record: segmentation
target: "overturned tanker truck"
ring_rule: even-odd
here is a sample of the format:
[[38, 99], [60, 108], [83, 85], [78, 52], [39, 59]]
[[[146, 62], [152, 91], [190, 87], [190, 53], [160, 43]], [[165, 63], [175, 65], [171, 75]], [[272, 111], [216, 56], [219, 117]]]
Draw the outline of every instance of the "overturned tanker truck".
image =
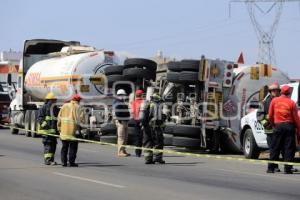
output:
[[264, 89], [266, 85], [276, 81], [280, 84], [289, 83], [289, 78], [277, 68], [265, 64], [243, 65], [237, 63], [215, 59], [217, 60], [208, 59], [203, 56], [200, 60], [183, 60], [179, 62], [169, 62], [166, 67], [157, 74], [157, 85], [166, 104], [164, 110], [167, 110], [168, 116], [168, 121], [165, 128], [165, 136], [168, 140], [169, 145], [180, 146], [190, 148], [202, 148], [211, 152], [243, 152], [244, 132], [240, 124], [242, 117], [246, 115], [251, 109], [256, 108], [258, 103], [266, 96], [268, 91]]
[[10, 106], [11, 134], [18, 134], [18, 127], [26, 129], [26, 136], [30, 136], [35, 137], [38, 128], [37, 117], [39, 107], [43, 105], [47, 92], [53, 92], [57, 98], [60, 105], [64, 102], [68, 101], [74, 94], [79, 94], [83, 99], [81, 103], [85, 117], [85, 123], [81, 126], [83, 134], [88, 137], [115, 132], [115, 127], [112, 122], [111, 108], [114, 97], [115, 90], [122, 88], [126, 90], [128, 94], [137, 88], [141, 87], [146, 88], [156, 77], [156, 62], [147, 59], [131, 58], [125, 53], [101, 50], [97, 50], [93, 47], [80, 45], [80, 43], [75, 41], [65, 41], [41, 39], [34, 39], [25, 41], [22, 60], [20, 66], [15, 94]]

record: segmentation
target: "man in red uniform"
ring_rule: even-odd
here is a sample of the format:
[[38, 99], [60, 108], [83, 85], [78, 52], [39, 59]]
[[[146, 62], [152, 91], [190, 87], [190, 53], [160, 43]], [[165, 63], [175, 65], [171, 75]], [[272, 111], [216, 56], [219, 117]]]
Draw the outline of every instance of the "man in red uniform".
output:
[[[131, 109], [133, 116], [133, 117], [135, 124], [135, 146], [140, 148], [142, 147], [143, 135], [141, 128], [141, 125], [139, 119], [139, 115], [141, 106], [144, 102], [143, 96], [144, 92], [143, 90], [136, 90], [135, 95], [135, 100], [133, 101], [131, 105]], [[139, 157], [141, 156], [142, 150], [140, 149], [136, 149], [135, 152], [136, 156]]]
[[[295, 137], [296, 129], [298, 134], [300, 130], [300, 125], [296, 103], [290, 99], [292, 88], [286, 85], [281, 88], [281, 96], [273, 99], [270, 105], [269, 112], [269, 119], [275, 129], [272, 136], [271, 149], [270, 156], [270, 160], [275, 161], [279, 160], [280, 151], [283, 149], [284, 155], [284, 161], [289, 162], [293, 162], [296, 148]], [[285, 174], [292, 174], [292, 165], [285, 165], [284, 170]], [[275, 164], [269, 162], [267, 173], [274, 173]]]

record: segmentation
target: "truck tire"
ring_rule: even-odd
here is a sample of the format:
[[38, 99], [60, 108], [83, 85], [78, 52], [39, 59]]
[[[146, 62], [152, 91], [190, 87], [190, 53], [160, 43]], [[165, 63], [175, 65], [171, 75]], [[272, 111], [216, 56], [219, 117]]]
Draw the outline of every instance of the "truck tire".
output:
[[136, 58], [129, 58], [124, 61], [125, 68], [140, 67], [144, 67], [150, 70], [151, 71], [156, 71], [157, 67], [157, 63], [153, 61], [148, 59]]
[[25, 132], [25, 136], [30, 137], [31, 135], [30, 127], [31, 123], [31, 110], [27, 110], [26, 112], [25, 110], [24, 124]]
[[116, 135], [114, 136], [101, 136], [100, 138], [100, 142], [108, 143], [115, 144], [117, 143], [117, 136]]
[[172, 134], [176, 137], [184, 137], [191, 138], [200, 139], [201, 131], [201, 127], [199, 126], [183, 125], [175, 125], [173, 128], [173, 132]]
[[106, 123], [102, 125], [101, 128], [101, 132], [103, 135], [107, 135], [112, 134], [116, 135], [117, 129], [116, 125], [113, 123]]
[[198, 72], [186, 71], [182, 71], [179, 76], [179, 80], [182, 82], [184, 82], [193, 83], [198, 82]]
[[139, 79], [155, 80], [156, 76], [156, 72], [148, 69], [138, 68], [128, 68], [123, 70], [123, 74], [126, 79]]
[[164, 133], [167, 134], [173, 134], [174, 126], [175, 128], [176, 124], [170, 123], [166, 123], [164, 130]]
[[36, 133], [38, 129], [37, 130], [38, 121], [37, 123], [38, 114], [38, 110], [34, 110], [32, 111], [31, 112], [31, 119], [30, 117], [31, 122], [30, 125], [31, 135], [33, 138], [37, 137], [37, 133]]
[[172, 146], [173, 144], [173, 135], [169, 134], [164, 134], [164, 145], [167, 146]]
[[190, 71], [199, 72], [200, 62], [200, 60], [182, 60], [180, 64], [180, 67], [182, 71]]
[[172, 83], [181, 83], [180, 79], [179, 78], [180, 73], [178, 72], [167, 72], [167, 81], [171, 82]]
[[114, 66], [109, 66], [104, 69], [104, 74], [107, 75], [121, 75], [123, 71], [124, 67], [123, 65], [112, 65]]
[[110, 87], [116, 82], [120, 81], [124, 81], [125, 79], [123, 75], [115, 75], [117, 74], [113, 75], [106, 76], [108, 86]]
[[255, 139], [253, 135], [253, 133], [251, 129], [247, 129], [245, 132], [243, 140], [243, 151], [246, 158], [251, 159], [258, 159], [260, 154], [260, 150], [256, 143]]
[[180, 72], [181, 70], [181, 63], [180, 62], [172, 61], [168, 63], [167, 64], [168, 70], [176, 72]]
[[184, 137], [173, 137], [173, 143], [172, 141], [173, 146], [182, 147], [191, 148], [200, 147], [201, 143], [201, 140], [199, 139], [195, 139]]

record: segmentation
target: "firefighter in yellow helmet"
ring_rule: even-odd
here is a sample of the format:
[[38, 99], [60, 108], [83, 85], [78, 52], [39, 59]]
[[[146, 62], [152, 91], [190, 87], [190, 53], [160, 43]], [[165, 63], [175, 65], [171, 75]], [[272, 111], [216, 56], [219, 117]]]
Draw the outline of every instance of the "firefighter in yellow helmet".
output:
[[38, 116], [38, 120], [39, 128], [38, 133], [42, 135], [43, 136], [44, 154], [44, 159], [45, 165], [56, 165], [56, 163], [54, 159], [55, 155], [56, 148], [57, 142], [56, 137], [50, 135], [56, 135], [58, 134], [57, 125], [57, 118], [59, 110], [57, 106], [55, 104], [57, 99], [54, 94], [50, 91], [45, 98], [45, 104], [39, 109]]
[[69, 160], [69, 166], [72, 167], [78, 167], [78, 165], [75, 161], [77, 156], [78, 146], [78, 142], [76, 139], [76, 135], [80, 135], [80, 125], [85, 122], [84, 121], [84, 116], [83, 111], [80, 107], [79, 103], [80, 103], [81, 99], [80, 95], [76, 94], [75, 94], [70, 102], [66, 103], [62, 106], [60, 111], [58, 115], [58, 120], [57, 124], [60, 134], [60, 138], [62, 142], [61, 156], [62, 166], [64, 167], [68, 166], [67, 163]]

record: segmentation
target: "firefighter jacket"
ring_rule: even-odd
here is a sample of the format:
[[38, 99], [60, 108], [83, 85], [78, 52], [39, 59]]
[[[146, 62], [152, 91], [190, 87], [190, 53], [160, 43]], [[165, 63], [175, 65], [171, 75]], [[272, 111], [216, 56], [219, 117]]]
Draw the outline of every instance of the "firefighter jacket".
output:
[[56, 134], [58, 133], [57, 128], [57, 118], [59, 110], [57, 106], [53, 105], [51, 102], [47, 102], [39, 109], [38, 113], [38, 117], [37, 122], [38, 120], [39, 128], [38, 133], [43, 134]]
[[77, 101], [72, 101], [69, 103], [67, 103], [63, 105], [58, 115], [58, 120], [57, 125], [60, 132], [60, 136], [61, 140], [71, 140], [75, 139], [76, 131], [79, 131], [80, 123], [84, 123], [84, 117], [83, 112], [80, 111], [80, 107]]
[[163, 115], [162, 109], [163, 111], [162, 104], [160, 102], [156, 102], [152, 101], [150, 104], [149, 111], [150, 125], [153, 127], [164, 127], [164, 123], [166, 119], [166, 115], [164, 113]]
[[298, 133], [300, 132], [300, 123], [298, 114], [298, 110], [295, 102], [293, 101], [288, 97], [284, 95], [282, 95], [282, 96], [274, 98], [271, 103], [270, 105], [269, 112], [269, 118], [271, 123], [275, 125], [282, 123], [289, 123], [294, 124], [297, 129]]
[[131, 104], [131, 110], [133, 115], [133, 119], [136, 121], [139, 121], [139, 114], [141, 109], [140, 109], [144, 101], [142, 98], [136, 98]]

